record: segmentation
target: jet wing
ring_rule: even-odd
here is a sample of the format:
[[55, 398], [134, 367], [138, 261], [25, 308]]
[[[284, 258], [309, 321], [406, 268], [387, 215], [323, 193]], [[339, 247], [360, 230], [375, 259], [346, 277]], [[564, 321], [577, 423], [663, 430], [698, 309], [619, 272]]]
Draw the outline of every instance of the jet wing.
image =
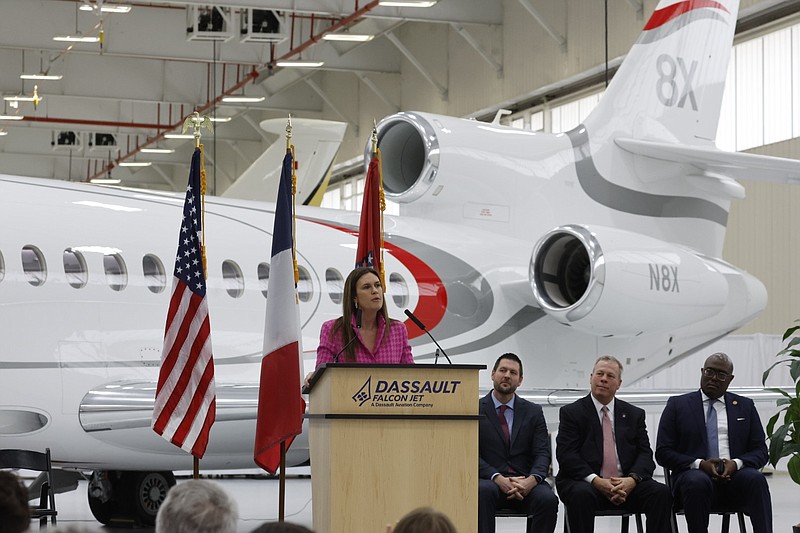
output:
[[634, 154], [664, 161], [687, 164], [691, 164], [706, 172], [722, 175], [729, 178], [782, 183], [800, 183], [800, 161], [755, 154], [723, 151], [713, 147], [693, 146], [626, 138], [616, 138], [615, 143], [622, 149]]

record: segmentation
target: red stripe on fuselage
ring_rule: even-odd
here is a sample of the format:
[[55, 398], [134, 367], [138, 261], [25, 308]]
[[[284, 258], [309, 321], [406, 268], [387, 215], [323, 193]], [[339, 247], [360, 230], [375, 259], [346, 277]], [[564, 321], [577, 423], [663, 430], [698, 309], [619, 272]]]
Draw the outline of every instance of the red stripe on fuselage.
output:
[[[419, 297], [418, 303], [412, 311], [429, 330], [434, 328], [442, 321], [447, 305], [447, 292], [442, 281], [432, 268], [419, 258], [407, 251], [389, 242], [384, 242], [385, 249], [393, 255], [411, 272], [418, 287]], [[332, 228], [357, 237], [359, 231], [349, 229], [329, 223], [316, 220], [302, 219], [304, 220]], [[425, 334], [415, 324], [412, 328], [407, 324], [410, 340]]]
[[669, 6], [660, 10], [655, 11], [645, 26], [643, 30], [650, 30], [659, 27], [683, 14], [696, 9], [705, 8], [713, 8], [720, 9], [726, 12], [729, 12], [723, 5], [718, 2], [711, 0], [687, 0]]

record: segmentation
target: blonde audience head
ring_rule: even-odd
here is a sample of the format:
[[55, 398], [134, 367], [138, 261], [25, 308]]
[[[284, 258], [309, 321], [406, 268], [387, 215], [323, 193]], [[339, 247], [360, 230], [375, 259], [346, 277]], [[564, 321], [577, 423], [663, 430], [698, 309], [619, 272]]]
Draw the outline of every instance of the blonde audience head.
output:
[[414, 510], [403, 516], [393, 529], [387, 529], [391, 533], [457, 533], [457, 530], [449, 518], [444, 514], [429, 507], [422, 507]]

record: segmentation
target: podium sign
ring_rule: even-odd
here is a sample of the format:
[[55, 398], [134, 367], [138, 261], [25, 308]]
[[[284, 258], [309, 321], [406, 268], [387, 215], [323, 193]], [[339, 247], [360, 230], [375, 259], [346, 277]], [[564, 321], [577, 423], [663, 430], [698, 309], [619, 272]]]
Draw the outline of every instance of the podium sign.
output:
[[430, 506], [448, 515], [460, 531], [475, 531], [477, 526], [478, 444], [478, 371], [486, 367], [481, 365], [391, 365], [327, 364], [319, 369], [312, 380], [310, 388], [309, 423], [312, 478], [312, 497], [314, 528], [317, 533], [372, 533], [384, 531], [387, 523], [393, 523], [409, 511], [419, 506]]

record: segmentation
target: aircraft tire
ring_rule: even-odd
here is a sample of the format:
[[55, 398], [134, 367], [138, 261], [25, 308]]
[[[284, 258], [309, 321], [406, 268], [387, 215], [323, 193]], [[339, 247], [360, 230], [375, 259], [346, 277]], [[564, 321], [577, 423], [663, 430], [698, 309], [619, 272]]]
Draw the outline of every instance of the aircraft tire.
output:
[[177, 483], [172, 472], [166, 471], [162, 472], [143, 472], [135, 473], [131, 487], [133, 491], [133, 499], [135, 510], [135, 519], [138, 524], [144, 526], [151, 526], [155, 525], [155, 521], [158, 510], [165, 499], [168, 491], [172, 487]]
[[96, 520], [104, 525], [111, 525], [112, 517], [116, 515], [115, 511], [116, 503], [112, 500], [104, 502], [100, 499], [89, 494], [88, 499], [89, 506], [93, 516]]

